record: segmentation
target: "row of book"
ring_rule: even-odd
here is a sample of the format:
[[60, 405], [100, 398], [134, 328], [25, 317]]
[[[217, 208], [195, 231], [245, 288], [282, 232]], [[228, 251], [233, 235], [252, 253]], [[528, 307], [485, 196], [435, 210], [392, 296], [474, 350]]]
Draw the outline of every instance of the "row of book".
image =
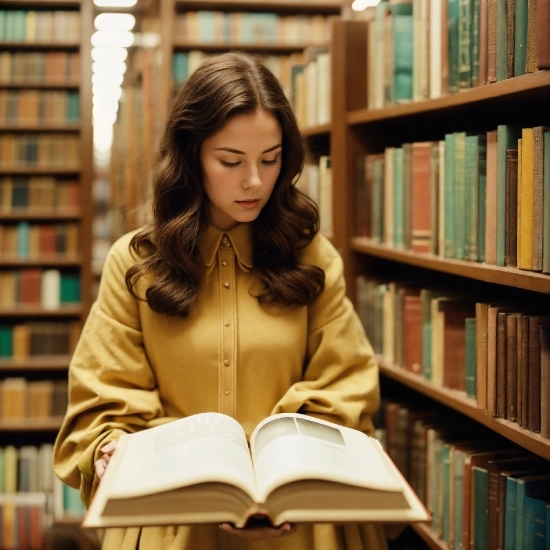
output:
[[14, 360], [42, 356], [64, 356], [72, 354], [79, 336], [81, 327], [78, 321], [28, 321], [23, 323], [13, 324], [0, 324], [0, 358]]
[[305, 50], [303, 63], [297, 63], [292, 66], [291, 100], [293, 104], [298, 122], [302, 128], [306, 128], [330, 123], [331, 117], [331, 55], [324, 47], [309, 47]]
[[0, 41], [34, 43], [52, 42], [57, 43], [80, 43], [80, 11], [46, 10], [12, 10], [0, 9]]
[[16, 259], [20, 260], [33, 259], [76, 258], [79, 250], [79, 226], [77, 222], [51, 223], [30, 223], [25, 220], [14, 224], [5, 225], [0, 223], [0, 262], [7, 259], [12, 260]]
[[5, 176], [0, 178], [0, 213], [43, 211], [47, 212], [61, 212], [78, 208], [80, 203], [80, 186], [78, 180], [48, 176], [33, 176], [29, 177], [21, 176]]
[[370, 279], [360, 276], [357, 280], [358, 309], [368, 337], [385, 364], [392, 365], [418, 375], [436, 385], [456, 390], [476, 400], [476, 406], [490, 415], [506, 419], [545, 437], [550, 437], [550, 410], [547, 393], [550, 382], [550, 318], [541, 302], [540, 310], [513, 301], [485, 295], [482, 299], [474, 293], [452, 289], [426, 287], [422, 281], [383, 281]]
[[80, 119], [80, 108], [79, 93], [75, 91], [5, 90], [0, 90], [0, 124], [12, 124], [17, 125], [63, 123], [77, 123]]
[[514, 2], [448, 0], [433, 2], [426, 0], [404, 0], [396, 2], [383, 0], [376, 6], [374, 15], [368, 23], [368, 107], [374, 109], [396, 103], [439, 97], [463, 89], [503, 80], [550, 67], [550, 42], [548, 38], [548, 8], [545, 2], [518, 0]]
[[399, 147], [387, 147], [383, 153], [370, 154], [358, 161], [356, 196], [356, 235], [369, 237], [388, 246], [446, 257], [550, 273], [550, 132], [548, 127], [521, 128], [517, 126], [501, 125], [495, 130], [479, 135], [456, 132], [445, 135], [445, 140], [407, 143]]
[[21, 269], [0, 271], [0, 307], [11, 308], [19, 306], [39, 306], [48, 310], [57, 310], [65, 306], [79, 304], [81, 297], [81, 290], [80, 277], [78, 273], [66, 272], [55, 269], [44, 269], [29, 267]]
[[11, 445], [0, 448], [0, 547], [7, 549], [43, 550], [44, 546], [44, 530], [58, 521], [62, 521], [69, 517], [80, 518], [84, 515], [84, 508], [79, 495], [79, 491], [62, 483], [53, 473], [53, 444], [45, 443], [39, 446], [28, 445], [17, 447]]
[[548, 462], [523, 450], [512, 447], [510, 443], [488, 438], [480, 428], [456, 416], [445, 414], [432, 406], [414, 404], [405, 400], [385, 401], [380, 415], [381, 423], [379, 428], [386, 450], [432, 514], [431, 530], [451, 549], [474, 550], [480, 549], [493, 550], [546, 550], [547, 537], [550, 525], [550, 471]]
[[57, 85], [61, 84], [78, 87], [81, 69], [81, 57], [79, 52], [52, 51], [44, 52], [0, 51], [0, 84], [30, 85]]
[[49, 133], [25, 133], [19, 134], [5, 133], [0, 136], [0, 167], [5, 168], [23, 166], [65, 167], [71, 164], [75, 166], [79, 164], [81, 156], [80, 139], [79, 135], [72, 135]]
[[[0, 419], [9, 419], [13, 420], [57, 418], [64, 416], [68, 401], [68, 385], [67, 380], [28, 380], [22, 377], [8, 377], [0, 381]], [[20, 487], [16, 490], [27, 490]]]
[[177, 15], [175, 26], [175, 38], [192, 42], [213, 43], [277, 44], [327, 44], [330, 38], [330, 31], [329, 18], [321, 15], [281, 15], [274, 13], [203, 11], [188, 11]]
[[296, 187], [309, 196], [317, 205], [320, 217], [320, 231], [328, 235], [332, 235], [332, 175], [331, 160], [329, 156], [320, 155], [318, 163], [307, 162], [296, 185]]

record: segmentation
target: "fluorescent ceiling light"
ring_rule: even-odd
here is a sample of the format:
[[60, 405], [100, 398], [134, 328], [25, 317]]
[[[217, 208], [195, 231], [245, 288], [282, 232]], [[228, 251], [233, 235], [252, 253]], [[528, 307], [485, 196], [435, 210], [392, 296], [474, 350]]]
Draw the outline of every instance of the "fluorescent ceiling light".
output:
[[131, 7], [137, 5], [137, 0], [94, 0], [94, 5], [101, 7]]
[[92, 46], [97, 47], [129, 47], [133, 45], [134, 41], [134, 34], [128, 31], [97, 31], [92, 35], [91, 40]]
[[136, 21], [135, 17], [131, 14], [125, 13], [102, 13], [95, 18], [94, 25], [96, 30], [101, 31], [129, 31], [134, 28]]

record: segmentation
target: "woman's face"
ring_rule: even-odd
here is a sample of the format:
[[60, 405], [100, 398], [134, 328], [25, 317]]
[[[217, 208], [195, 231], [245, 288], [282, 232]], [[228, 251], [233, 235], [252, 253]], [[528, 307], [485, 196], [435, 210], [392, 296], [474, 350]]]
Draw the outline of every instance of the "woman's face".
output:
[[269, 112], [259, 110], [255, 112], [233, 116], [221, 130], [203, 142], [200, 152], [203, 185], [209, 201], [209, 212], [210, 222], [221, 231], [229, 230], [240, 222], [250, 222], [255, 220], [269, 199], [281, 169], [282, 149], [282, 129], [277, 119]]

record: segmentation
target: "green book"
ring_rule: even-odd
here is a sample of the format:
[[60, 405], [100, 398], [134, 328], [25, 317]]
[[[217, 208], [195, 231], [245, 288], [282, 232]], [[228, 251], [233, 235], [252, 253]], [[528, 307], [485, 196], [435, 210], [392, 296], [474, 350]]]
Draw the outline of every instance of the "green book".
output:
[[449, 542], [450, 534], [450, 512], [451, 490], [452, 477], [451, 466], [451, 444], [443, 442], [442, 449], [442, 468], [443, 472], [442, 481], [443, 509], [442, 507], [442, 538], [445, 543]]
[[448, 2], [447, 8], [448, 38], [448, 84], [449, 92], [456, 92], [459, 88], [459, 4], [459, 0], [447, 0]]
[[529, 549], [538, 550], [545, 550], [546, 542], [546, 501], [541, 499], [527, 496], [525, 499], [524, 518], [523, 523], [524, 527], [523, 534], [523, 547], [525, 550]]
[[477, 382], [476, 373], [476, 319], [474, 317], [465, 319], [465, 390], [467, 396], [476, 399], [476, 386]]
[[444, 168], [444, 246], [443, 256], [447, 258], [453, 258], [455, 254], [454, 223], [454, 134], [445, 134], [445, 141]]
[[30, 244], [30, 225], [27, 221], [22, 221], [17, 224], [17, 257], [23, 259], [28, 258], [29, 254]]
[[6, 10], [0, 10], [0, 40], [5, 41], [6, 39], [6, 24], [7, 14]]
[[29, 188], [28, 183], [28, 179], [24, 177], [14, 177], [12, 181], [12, 208], [26, 208], [28, 205]]
[[25, 41], [26, 37], [26, 20], [27, 12], [22, 10], [16, 10], [14, 13], [13, 24], [12, 39], [17, 42], [21, 42]]
[[66, 117], [68, 122], [78, 122], [80, 119], [80, 100], [79, 93], [75, 91], [68, 91], [67, 94], [67, 106]]
[[480, 49], [480, 20], [481, 0], [472, 0], [472, 8], [471, 37], [470, 44], [472, 73], [471, 76], [471, 86], [475, 86], [479, 85], [479, 71]]
[[13, 326], [1, 325], [0, 328], [0, 357], [11, 357], [13, 354], [13, 340], [12, 342], [13, 334]]
[[17, 12], [14, 10], [5, 10], [5, 32], [4, 36], [6, 41], [11, 42], [15, 41], [16, 26]]
[[507, 6], [508, 0], [496, 0], [497, 9], [496, 30], [496, 80], [501, 81], [507, 79]]
[[[396, 103], [412, 100], [413, 96], [413, 25], [412, 4], [396, 4], [399, 10], [392, 9], [393, 37], [393, 99]], [[405, 12], [410, 10], [410, 14]]]
[[500, 266], [504, 266], [505, 256], [505, 219], [506, 203], [505, 199], [506, 187], [506, 150], [517, 148], [517, 141], [521, 136], [521, 127], [514, 125], [499, 125], [497, 128], [497, 236], [496, 265]]
[[543, 265], [542, 269], [543, 273], [550, 273], [550, 131], [544, 132], [543, 175], [543, 254]]
[[383, 238], [383, 202], [384, 180], [384, 159], [376, 159], [373, 163], [373, 187], [371, 219], [372, 219], [372, 225], [371, 234], [373, 239], [377, 242], [382, 242]]
[[76, 303], [80, 302], [80, 298], [81, 294], [80, 289], [80, 277], [78, 274], [62, 273], [60, 280], [60, 302], [63, 304], [72, 303]]
[[472, 468], [473, 474], [473, 495], [474, 517], [474, 550], [486, 550], [488, 543], [487, 521], [488, 517], [488, 469], [483, 467], [475, 466]]
[[393, 161], [394, 167], [394, 201], [393, 224], [394, 222], [393, 235], [394, 240], [393, 243], [395, 248], [402, 249], [404, 248], [404, 229], [403, 225], [404, 221], [404, 200], [403, 177], [403, 148], [395, 148]]
[[454, 132], [453, 186], [454, 206], [454, 257], [458, 259], [464, 259], [465, 255], [466, 226], [465, 223], [466, 205], [465, 201], [466, 175], [465, 171], [466, 165], [466, 132]]
[[515, 15], [514, 42], [514, 76], [519, 76], [526, 73], [527, 43], [528, 13], [528, 6], [529, 0], [515, 0]]
[[403, 238], [404, 246], [407, 250], [411, 248], [412, 218], [412, 164], [412, 143], [404, 143], [403, 146]]
[[505, 500], [505, 522], [504, 545], [504, 550], [515, 550], [516, 540], [517, 503], [517, 478], [508, 475], [506, 479]]
[[541, 475], [524, 476], [518, 477], [517, 482], [516, 529], [516, 539], [515, 550], [531, 550], [531, 548], [524, 545], [525, 509], [525, 503], [526, 497], [541, 498], [546, 498], [550, 493], [550, 474], [539, 474]]
[[458, 19], [458, 88], [467, 88], [471, 87], [472, 77], [472, 51], [471, 47], [472, 31], [472, 20], [473, 0], [458, 0], [458, 6], [459, 10]]
[[453, 531], [454, 549], [459, 550], [463, 548], [462, 540], [463, 536], [463, 517], [464, 495], [464, 473], [465, 461], [467, 452], [456, 448], [453, 453], [453, 470], [452, 474], [453, 478]]

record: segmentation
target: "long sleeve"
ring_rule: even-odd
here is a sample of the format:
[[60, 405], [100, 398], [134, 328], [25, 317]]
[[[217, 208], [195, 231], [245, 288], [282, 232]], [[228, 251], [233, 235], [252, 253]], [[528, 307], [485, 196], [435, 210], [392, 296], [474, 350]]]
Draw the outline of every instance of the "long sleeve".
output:
[[350, 300], [345, 295], [345, 282], [343, 274], [343, 263], [339, 254], [324, 238], [306, 252], [302, 261], [321, 266], [325, 272], [325, 289], [308, 311], [308, 332], [307, 351], [308, 359], [301, 381], [294, 383], [278, 403], [273, 413], [298, 411], [367, 432], [372, 432], [371, 416], [377, 409], [380, 403], [378, 369], [374, 352], [365, 335], [363, 328]]

